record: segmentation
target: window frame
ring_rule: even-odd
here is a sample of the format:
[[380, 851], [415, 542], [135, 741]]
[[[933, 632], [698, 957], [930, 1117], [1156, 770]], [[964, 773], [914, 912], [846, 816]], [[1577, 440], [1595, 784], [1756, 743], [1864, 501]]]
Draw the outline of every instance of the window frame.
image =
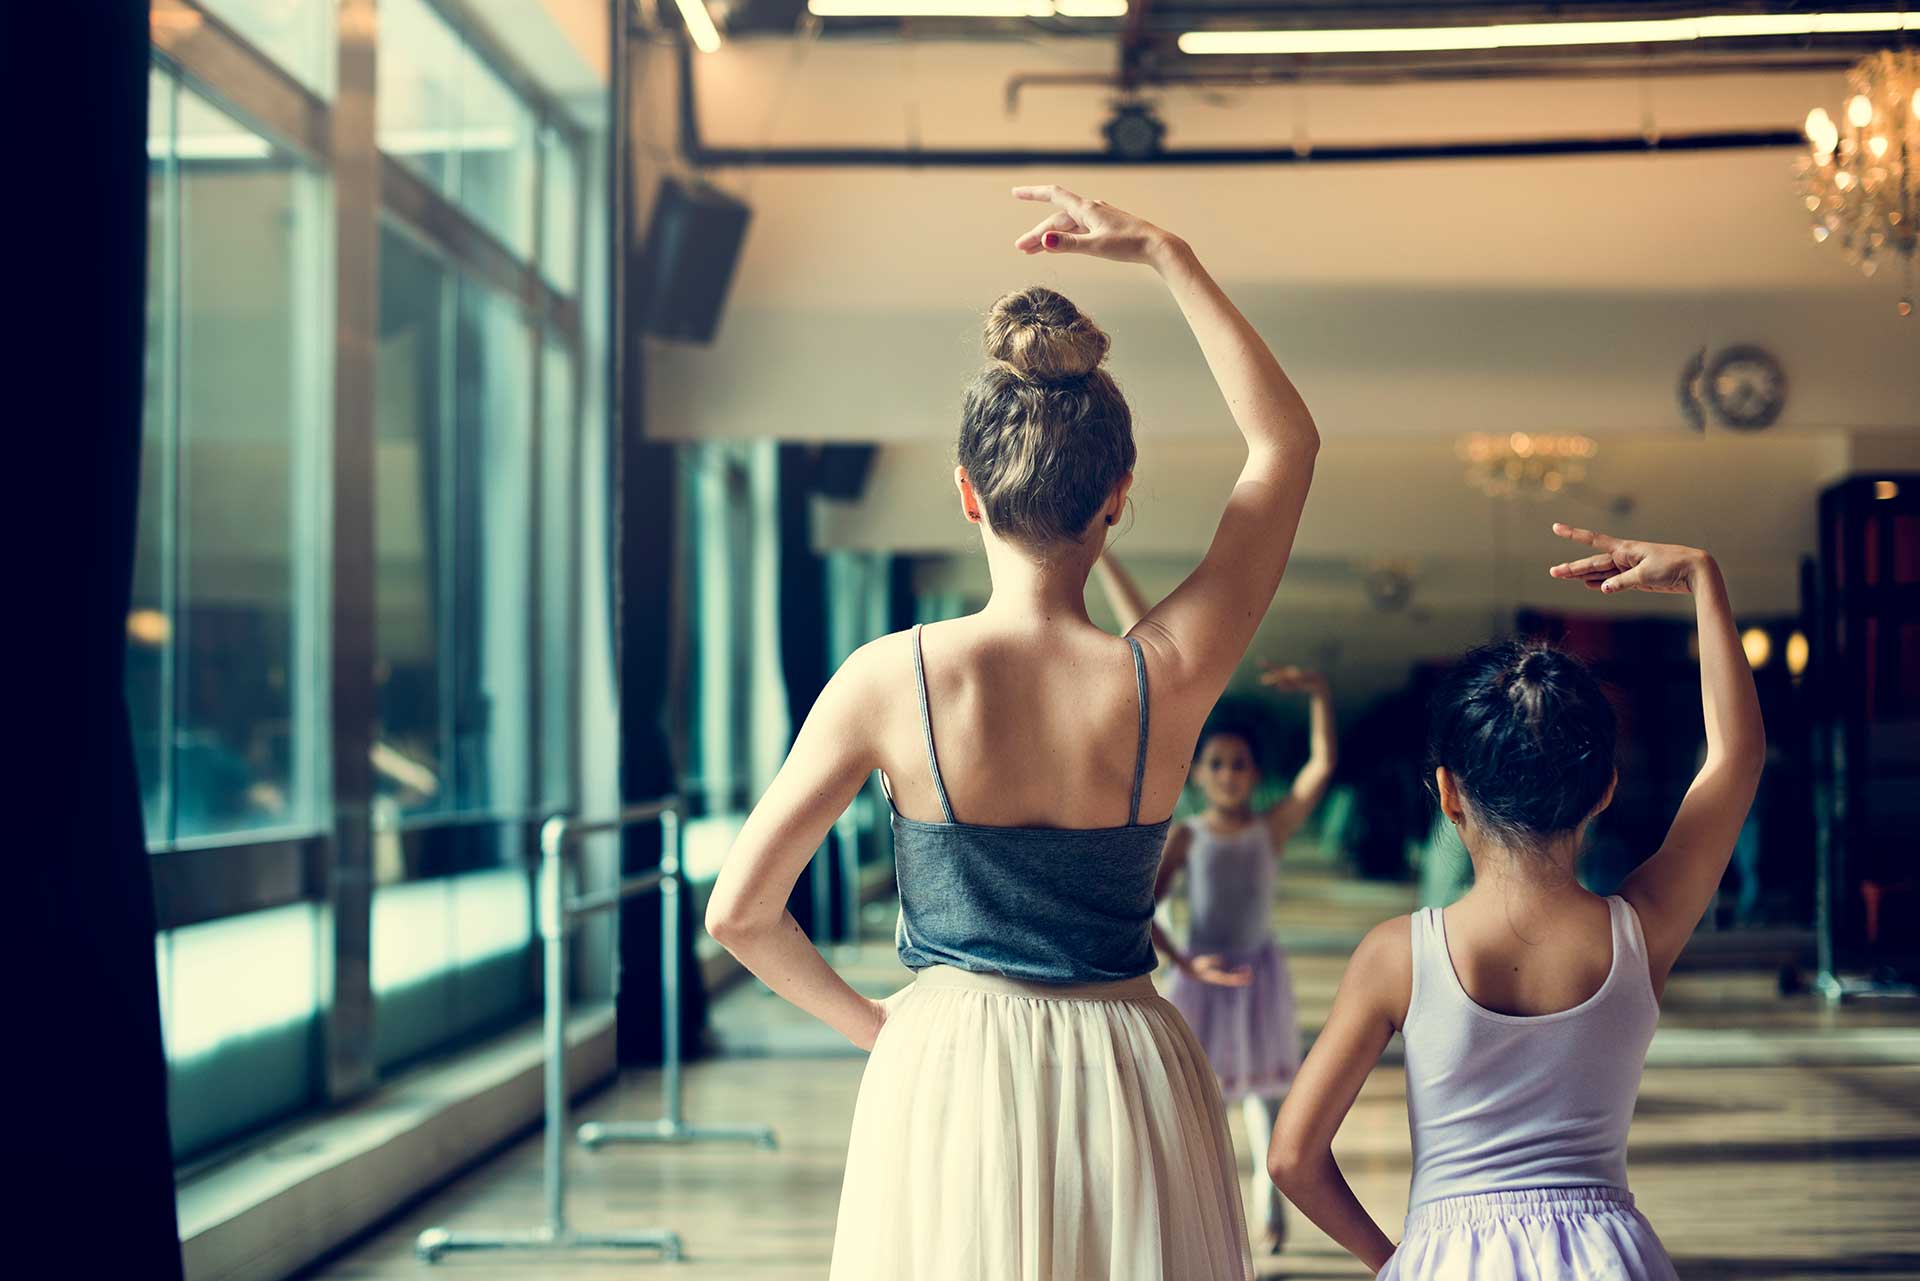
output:
[[[320, 763], [311, 825], [149, 841], [158, 930], [164, 931], [299, 903], [326, 907], [326, 1095], [334, 1102], [363, 1093], [374, 1081], [368, 948], [376, 847], [382, 851], [384, 884], [412, 883], [501, 866], [501, 849], [523, 850], [529, 877], [540, 825], [562, 793], [547, 770], [547, 717], [574, 721], [574, 709], [549, 707], [543, 696], [546, 636], [538, 609], [529, 611], [526, 642], [531, 716], [526, 752], [528, 812], [424, 815], [389, 822], [375, 819], [364, 782], [376, 718], [358, 679], [341, 687], [342, 667], [375, 653], [372, 611], [340, 610], [342, 598], [371, 599], [372, 522], [340, 522], [337, 494], [370, 487], [374, 364], [340, 362], [340, 347], [364, 336], [366, 303], [377, 312], [378, 255], [352, 253], [346, 239], [390, 223], [445, 261], [451, 270], [511, 300], [527, 330], [525, 379], [530, 427], [528, 564], [530, 600], [545, 602], [547, 430], [575, 434], [564, 492], [580, 493], [587, 365], [580, 291], [588, 247], [589, 134], [459, 0], [426, 1], [528, 110], [532, 124], [529, 254], [520, 256], [468, 212], [374, 142], [377, 48], [366, 48], [370, 0], [346, 0], [334, 8], [331, 99], [320, 96], [196, 0], [151, 0], [151, 61], [175, 86], [191, 88], [312, 170], [324, 187], [322, 236], [336, 250], [322, 266], [321, 332], [339, 339], [319, 378], [333, 393], [311, 447], [317, 465], [321, 529], [296, 569], [301, 591], [312, 585], [319, 649], [317, 689], [296, 695], [315, 703], [313, 737]], [[570, 151], [574, 176], [571, 289], [556, 288], [546, 256], [546, 158], [555, 143]], [[562, 422], [548, 422], [547, 352], [564, 349], [573, 381]], [[570, 752], [563, 808], [578, 803], [578, 750]], [[569, 578], [578, 581], [583, 539], [574, 527], [566, 551]], [[578, 644], [582, 611], [575, 591], [563, 636]], [[177, 507], [167, 517], [164, 538], [177, 543]]]

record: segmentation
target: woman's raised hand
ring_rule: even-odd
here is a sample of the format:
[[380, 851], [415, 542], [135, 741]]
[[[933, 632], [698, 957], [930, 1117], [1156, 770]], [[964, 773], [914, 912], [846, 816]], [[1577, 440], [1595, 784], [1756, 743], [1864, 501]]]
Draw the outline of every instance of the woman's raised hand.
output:
[[1015, 241], [1015, 247], [1025, 254], [1054, 253], [1077, 253], [1128, 263], [1151, 263], [1157, 251], [1172, 243], [1173, 237], [1159, 227], [1104, 202], [1086, 198], [1057, 185], [1015, 187], [1012, 192], [1017, 199], [1051, 204], [1056, 211]]
[[1549, 567], [1550, 576], [1582, 582], [1588, 589], [1611, 593], [1630, 589], [1669, 594], [1686, 594], [1694, 590], [1695, 575], [1709, 559], [1705, 551], [1687, 546], [1618, 539], [1585, 529], [1555, 522], [1553, 533], [1595, 549], [1595, 555]]

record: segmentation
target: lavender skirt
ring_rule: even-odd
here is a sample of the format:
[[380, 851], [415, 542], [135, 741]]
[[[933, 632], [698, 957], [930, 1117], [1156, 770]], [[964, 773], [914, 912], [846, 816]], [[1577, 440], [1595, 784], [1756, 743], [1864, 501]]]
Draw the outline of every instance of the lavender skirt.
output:
[[1228, 966], [1247, 965], [1253, 970], [1250, 984], [1234, 988], [1202, 982], [1176, 970], [1167, 997], [1180, 1012], [1201, 1043], [1227, 1102], [1251, 1095], [1266, 1097], [1283, 1094], [1291, 1084], [1301, 1058], [1293, 992], [1284, 949], [1271, 938], [1251, 954], [1225, 954]]
[[1401, 1243], [1375, 1281], [1677, 1281], [1674, 1267], [1648, 1221], [1635, 1209], [1632, 1195], [1624, 1190], [1600, 1187], [1534, 1189], [1443, 1198], [1409, 1210]]

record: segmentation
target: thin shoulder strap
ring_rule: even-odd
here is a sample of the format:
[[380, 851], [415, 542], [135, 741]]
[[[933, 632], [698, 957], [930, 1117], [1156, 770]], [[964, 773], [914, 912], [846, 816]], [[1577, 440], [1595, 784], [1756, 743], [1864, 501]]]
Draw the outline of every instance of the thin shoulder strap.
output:
[[945, 821], [951, 824], [955, 819], [937, 760], [931, 724], [929, 701], [925, 676], [921, 640], [922, 625], [916, 624], [913, 629], [913, 646], [915, 674], [919, 708], [931, 776]]
[[1126, 639], [1131, 649], [1136, 677], [1138, 708], [1138, 735], [1136, 761], [1130, 801], [1129, 826], [1138, 825], [1149, 738], [1149, 705], [1147, 672], [1141, 642], [1130, 634]]
[[1426, 992], [1436, 999], [1444, 999], [1443, 993], [1460, 990], [1453, 976], [1452, 964], [1445, 940], [1441, 907], [1421, 907], [1411, 913], [1411, 982], [1408, 1011], [1402, 1030], [1411, 1024]]
[[[1649, 971], [1650, 965], [1643, 931], [1637, 913], [1624, 896], [1616, 894], [1607, 897], [1617, 966], [1624, 960], [1643, 972]], [[1625, 957], [1618, 956], [1624, 951]]]

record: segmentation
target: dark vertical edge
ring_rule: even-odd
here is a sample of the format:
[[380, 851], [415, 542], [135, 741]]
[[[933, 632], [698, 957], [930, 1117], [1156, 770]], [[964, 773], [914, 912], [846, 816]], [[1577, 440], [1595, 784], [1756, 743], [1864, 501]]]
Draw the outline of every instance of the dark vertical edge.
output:
[[137, 534], [144, 384], [148, 194], [148, 25], [145, 5], [61, 4], [10, 9], [0, 55], [12, 118], [21, 120], [52, 101], [75, 104], [59, 127], [25, 132], [11, 160], [48, 199], [7, 201], [7, 242], [20, 247], [11, 281], [36, 314], [9, 344], [9, 421], [19, 424], [8, 514], [17, 554], [10, 559], [12, 596], [34, 619], [11, 636], [12, 722], [25, 737], [9, 771], [17, 850], [9, 929], [4, 936], [10, 1019], [8, 1159], [15, 1172], [7, 1272], [24, 1277], [94, 1275], [174, 1281], [181, 1277], [155, 937], [155, 904], [125, 683], [126, 633]]
[[334, 312], [336, 332], [331, 461], [331, 788], [333, 819], [325, 879], [332, 948], [325, 969], [326, 1094], [335, 1102], [365, 1092], [374, 1083], [374, 1016], [371, 977], [372, 823], [373, 780], [370, 757], [378, 722], [375, 682], [375, 542], [373, 481], [376, 358], [379, 320], [378, 261], [379, 158], [375, 131], [377, 17], [374, 0], [339, 0], [339, 44], [332, 141], [335, 233]]

